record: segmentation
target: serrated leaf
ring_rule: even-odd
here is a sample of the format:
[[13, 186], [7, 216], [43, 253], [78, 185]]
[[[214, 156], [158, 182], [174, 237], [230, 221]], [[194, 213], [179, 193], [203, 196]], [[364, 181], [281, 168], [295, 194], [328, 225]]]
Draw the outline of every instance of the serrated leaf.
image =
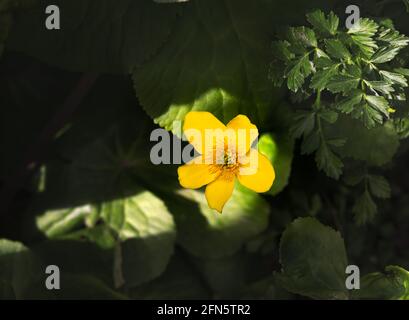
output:
[[[300, 46], [300, 45], [305, 48], [310, 48], [317, 47], [317, 41], [316, 36], [313, 30], [309, 28], [302, 26], [300, 27], [293, 27], [289, 28], [287, 32], [287, 36], [292, 46]], [[297, 53], [299, 53], [299, 49], [298, 48]]]
[[395, 71], [395, 72], [402, 75], [409, 77], [409, 69], [405, 68], [397, 68], [393, 70]]
[[382, 96], [373, 96], [365, 95], [365, 99], [372, 108], [382, 114], [386, 117], [389, 117], [389, 111], [388, 113], [389, 105], [389, 104], [387, 100]]
[[312, 67], [309, 59], [309, 55], [308, 53], [303, 56], [299, 57], [288, 66], [288, 70], [285, 76], [288, 78], [287, 83], [288, 88], [294, 92], [298, 91], [304, 83], [306, 78], [310, 75], [312, 71]]
[[327, 18], [322, 10], [316, 10], [307, 14], [307, 19], [317, 32], [323, 33], [329, 35], [335, 35], [337, 32], [338, 27], [339, 23], [339, 18], [331, 11]]
[[390, 198], [391, 194], [391, 190], [390, 186], [388, 182], [384, 177], [375, 175], [369, 175], [367, 179], [368, 179], [368, 183], [370, 190], [371, 193], [376, 197], [382, 199], [386, 199]]
[[354, 118], [361, 119], [366, 127], [366, 128], [370, 129], [374, 128], [377, 124], [382, 124], [384, 120], [384, 117], [381, 112], [380, 112], [367, 103], [361, 103], [361, 109], [359, 110], [354, 111], [353, 116]]
[[364, 193], [357, 198], [352, 210], [355, 216], [355, 220], [358, 225], [364, 225], [372, 221], [373, 221], [374, 217], [377, 212], [377, 206], [368, 190], [367, 189]]
[[318, 168], [323, 171], [330, 177], [337, 180], [340, 176], [342, 172], [343, 164], [339, 157], [324, 143], [321, 142], [321, 144], [316, 153], [315, 158]]
[[290, 224], [284, 232], [281, 239], [280, 246], [280, 262], [282, 266], [282, 272], [275, 275], [280, 284], [284, 286], [288, 291], [317, 299], [348, 299], [348, 294], [345, 284], [345, 269], [347, 265], [347, 259], [344, 242], [339, 233], [329, 227], [323, 225], [314, 218], [298, 218]]
[[336, 104], [336, 108], [342, 112], [347, 114], [351, 113], [354, 109], [354, 107], [361, 103], [363, 95], [362, 91], [356, 90], [358, 91], [353, 92], [347, 97]]
[[378, 29], [378, 25], [373, 21], [369, 19], [365, 18], [361, 18], [359, 23], [354, 24], [354, 26], [348, 30], [348, 34], [350, 35], [352, 43], [367, 57], [370, 58], [378, 47], [374, 38], [374, 36]]
[[395, 92], [395, 90], [390, 82], [384, 81], [370, 81], [364, 80], [367, 85], [372, 89], [379, 92], [380, 93], [387, 95], [391, 94], [391, 93]]
[[274, 41], [272, 45], [272, 51], [274, 56], [279, 59], [283, 61], [288, 62], [294, 58], [295, 57], [294, 53], [293, 53], [289, 50], [290, 44], [288, 41]]
[[409, 38], [401, 34], [396, 30], [393, 30], [389, 28], [388, 29], [384, 29], [380, 31], [378, 38], [378, 40], [383, 41], [392, 47], [398, 47], [402, 48], [408, 45], [409, 43]]
[[315, 113], [311, 112], [302, 112], [300, 111], [295, 115], [294, 120], [294, 124], [291, 129], [292, 135], [294, 138], [298, 138], [302, 136], [302, 135], [306, 136], [310, 134], [314, 128], [315, 126]]
[[327, 39], [329, 40], [325, 40], [326, 48], [326, 52], [333, 58], [345, 60], [347, 60], [351, 58], [351, 54], [347, 48], [340, 40], [336, 39]]
[[336, 122], [338, 118], [338, 113], [335, 111], [328, 109], [323, 109], [318, 112], [318, 116], [324, 120], [328, 123], [332, 124]]
[[315, 61], [315, 64], [317, 68], [325, 68], [333, 66], [335, 63], [335, 62], [331, 60], [328, 56], [320, 56], [322, 57], [318, 57]]
[[394, 59], [399, 53], [401, 49], [400, 47], [384, 47], [380, 49], [379, 49], [372, 57], [370, 61], [373, 63], [380, 64], [388, 62]]
[[391, 123], [387, 121], [384, 125], [368, 130], [359, 120], [351, 119], [351, 117], [341, 115], [335, 124], [326, 126], [324, 131], [326, 136], [334, 137], [343, 137], [347, 139], [346, 144], [342, 147], [335, 150], [343, 157], [350, 157], [356, 160], [364, 161], [373, 166], [381, 166], [392, 160], [399, 147], [399, 137]]
[[314, 152], [319, 148], [320, 144], [320, 137], [318, 133], [318, 132], [313, 131], [315, 132], [313, 132], [306, 136], [304, 136], [301, 147], [301, 154], [310, 154]]
[[383, 79], [388, 82], [399, 85], [403, 87], [408, 87], [408, 82], [406, 78], [402, 74], [388, 71], [383, 70], [379, 71], [379, 72]]
[[316, 89], [320, 91], [324, 89], [331, 80], [338, 72], [338, 70], [339, 64], [333, 64], [327, 68], [320, 70], [315, 73], [311, 79], [311, 82], [310, 87], [314, 89]]
[[327, 89], [333, 93], [348, 92], [354, 89], [356, 89], [360, 81], [360, 79], [357, 75], [349, 73], [344, 73], [346, 74], [339, 74], [334, 76], [331, 80], [326, 86]]

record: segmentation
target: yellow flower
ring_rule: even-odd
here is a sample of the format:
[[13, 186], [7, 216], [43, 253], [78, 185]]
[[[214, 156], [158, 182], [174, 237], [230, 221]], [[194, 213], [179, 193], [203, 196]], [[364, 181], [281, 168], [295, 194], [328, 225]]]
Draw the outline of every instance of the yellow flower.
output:
[[222, 123], [212, 114], [208, 112], [189, 112], [185, 118], [183, 129], [185, 137], [200, 155], [178, 169], [179, 181], [182, 187], [190, 189], [197, 189], [207, 185], [205, 194], [209, 207], [221, 213], [224, 206], [231, 196], [234, 188], [236, 178], [244, 186], [256, 192], [267, 192], [271, 187], [275, 178], [275, 173], [273, 167], [267, 158], [251, 147], [258, 135], [257, 127], [244, 115], [238, 115], [226, 125]]

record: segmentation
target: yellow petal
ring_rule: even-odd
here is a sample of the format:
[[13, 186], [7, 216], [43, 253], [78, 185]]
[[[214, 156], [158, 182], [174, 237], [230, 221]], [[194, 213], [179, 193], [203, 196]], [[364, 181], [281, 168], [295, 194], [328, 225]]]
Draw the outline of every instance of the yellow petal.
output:
[[222, 173], [216, 180], [211, 183], [207, 185], [205, 192], [206, 197], [209, 207], [216, 210], [221, 213], [224, 206], [231, 196], [234, 188], [235, 176], [231, 174], [226, 174]]
[[232, 129], [236, 131], [236, 136], [237, 142], [236, 142], [238, 154], [245, 154], [249, 151], [251, 146], [254, 141], [258, 136], [258, 130], [256, 126], [250, 122], [247, 116], [243, 115], [238, 115], [227, 124], [227, 128]]
[[192, 160], [192, 161], [178, 168], [178, 178], [180, 183], [182, 187], [192, 189], [196, 189], [208, 184], [215, 180], [221, 173], [221, 170], [217, 170], [217, 167], [205, 164], [198, 163], [194, 163], [195, 159]]
[[[227, 128], [223, 123], [218, 120], [214, 115], [209, 112], [204, 112], [192, 111], [187, 114], [184, 120], [183, 130], [186, 138], [195, 148], [198, 152], [204, 155], [210, 151], [206, 150], [205, 149], [206, 129], [207, 131], [214, 130], [219, 130], [223, 131]], [[209, 144], [208, 148], [212, 149], [214, 147]]]
[[257, 156], [257, 167], [254, 167], [255, 170], [253, 170], [254, 174], [242, 174], [246, 172], [241, 169], [247, 169], [254, 164], [255, 161], [250, 161], [250, 163], [246, 164], [245, 168], [241, 168], [238, 175], [238, 179], [241, 184], [246, 187], [254, 191], [259, 193], [266, 192], [270, 189], [275, 179], [275, 172], [273, 167], [269, 160], [263, 155], [256, 150], [252, 149], [249, 153], [251, 158]]

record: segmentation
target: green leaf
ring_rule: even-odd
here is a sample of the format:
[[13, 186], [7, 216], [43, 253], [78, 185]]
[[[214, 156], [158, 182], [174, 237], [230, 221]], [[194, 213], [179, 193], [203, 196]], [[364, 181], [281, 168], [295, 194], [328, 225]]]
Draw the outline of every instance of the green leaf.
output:
[[375, 197], [383, 199], [387, 199], [391, 197], [391, 188], [388, 182], [384, 177], [375, 175], [369, 175], [368, 178], [368, 182], [370, 190], [370, 191]]
[[382, 114], [377, 110], [368, 104], [367, 103], [363, 103], [362, 105], [361, 103], [361, 110], [358, 110], [352, 115], [356, 118], [362, 119], [363, 122], [366, 127], [366, 128], [370, 129], [374, 128], [377, 124], [382, 124], [384, 119]]
[[339, 64], [334, 64], [322, 70], [317, 71], [313, 76], [311, 79], [311, 82], [310, 87], [312, 88], [320, 91], [324, 89], [331, 80], [338, 72]]
[[379, 72], [383, 79], [388, 82], [392, 84], [396, 84], [401, 86], [404, 87], [408, 87], [408, 82], [406, 78], [401, 74], [393, 72], [382, 70]]
[[315, 159], [317, 163], [318, 168], [326, 173], [330, 177], [335, 179], [339, 179], [339, 178], [342, 173], [343, 164], [339, 157], [324, 143], [321, 144], [316, 153]]
[[312, 12], [307, 14], [307, 19], [311, 25], [313, 25], [315, 31], [321, 33], [328, 35], [336, 35], [339, 23], [339, 18], [331, 11], [327, 19], [323, 11], [319, 10], [316, 10]]
[[289, 50], [290, 44], [288, 41], [274, 41], [272, 45], [272, 51], [275, 57], [283, 61], [288, 62], [294, 58], [296, 56]]
[[325, 127], [325, 134], [328, 136], [342, 137], [346, 138], [346, 142], [344, 146], [336, 149], [337, 153], [344, 158], [352, 158], [356, 160], [364, 161], [368, 164], [374, 166], [381, 166], [392, 160], [399, 147], [399, 137], [391, 123], [387, 122], [383, 125], [368, 130], [360, 121], [352, 119], [348, 116], [340, 116], [336, 123]]
[[388, 108], [389, 110], [389, 104], [387, 100], [382, 96], [371, 96], [365, 95], [365, 98], [368, 103], [372, 108], [385, 116], [385, 117], [389, 117], [389, 113]]
[[282, 268], [282, 273], [276, 274], [276, 278], [282, 286], [291, 292], [307, 296], [316, 299], [348, 299], [348, 294], [345, 284], [345, 271], [347, 264], [347, 259], [344, 242], [339, 233], [329, 227], [323, 225], [314, 218], [298, 218], [289, 225], [282, 235], [280, 246], [280, 261]]
[[[133, 67], [142, 63], [152, 56], [160, 49], [167, 39], [176, 20], [180, 7], [176, 5], [166, 6], [150, 1], [142, 1], [130, 2], [126, 0], [113, 1], [107, 0], [39, 0], [39, 4], [31, 10], [18, 14], [8, 42], [8, 47], [13, 50], [20, 51], [57, 66], [76, 71], [117, 72], [129, 73]], [[57, 5], [61, 12], [61, 30], [53, 31], [47, 30], [44, 25], [44, 10], [49, 5]]]
[[328, 123], [332, 124], [336, 122], [338, 118], [338, 113], [335, 111], [328, 109], [323, 109], [318, 112], [318, 116]]
[[[77, 208], [49, 211], [37, 218], [37, 226], [50, 238], [69, 239], [87, 239], [106, 249], [113, 249], [117, 245], [115, 257], [119, 266], [117, 271], [126, 286], [134, 286], [151, 280], [161, 274], [165, 268], [172, 254], [176, 235], [175, 226], [172, 217], [161, 200], [148, 191], [141, 189], [137, 195], [109, 201], [96, 205], [89, 204]], [[87, 225], [87, 220], [92, 215], [96, 215], [96, 219], [100, 221], [97, 227]], [[102, 221], [114, 234], [106, 238], [107, 234], [100, 229]], [[161, 252], [160, 256], [156, 252]]]
[[315, 126], [315, 113], [313, 112], [306, 112], [298, 111], [294, 118], [294, 124], [292, 128], [291, 127], [292, 135], [294, 138], [298, 138], [302, 136], [302, 135], [307, 136], [311, 133]]
[[83, 226], [84, 222], [88, 218], [94, 214], [99, 214], [94, 206], [89, 205], [85, 205], [80, 207], [74, 208], [51, 210], [36, 218], [36, 224], [39, 229], [49, 238], [57, 238], [65, 235], [76, 229], [76, 227]]
[[405, 68], [397, 68], [393, 70], [395, 71], [395, 72], [399, 74], [403, 75], [407, 77], [409, 77], [409, 69]]
[[294, 92], [298, 91], [304, 83], [305, 79], [310, 75], [312, 71], [312, 67], [309, 58], [309, 53], [295, 59], [288, 67], [288, 71], [286, 73], [286, 77], [288, 78], [287, 83], [288, 88]]
[[343, 74], [335, 75], [332, 79], [326, 86], [327, 89], [333, 93], [348, 92], [352, 90], [356, 89], [360, 81], [360, 78], [356, 75], [349, 73], [345, 73], [347, 74]]
[[361, 18], [359, 23], [354, 24], [354, 26], [348, 30], [348, 34], [350, 35], [351, 41], [367, 58], [370, 58], [378, 47], [374, 38], [375, 35], [378, 29], [378, 25], [373, 21], [369, 19], [365, 18]]
[[400, 51], [402, 49], [399, 47], [383, 47], [375, 53], [372, 57], [370, 61], [373, 63], [380, 64], [388, 62], [394, 59]]
[[177, 236], [177, 240], [180, 245], [190, 253], [196, 256], [206, 258], [220, 258], [226, 256], [232, 255], [236, 252], [249, 240], [264, 231], [268, 225], [269, 207], [265, 200], [259, 195], [241, 186], [237, 183], [232, 196], [225, 206], [222, 214], [217, 213], [216, 211], [209, 208], [203, 191], [184, 189], [177, 191], [177, 197], [166, 197], [166, 204], [174, 216], [178, 232]]
[[351, 58], [351, 54], [344, 44], [339, 40], [337, 39], [327, 39], [329, 40], [325, 40], [326, 48], [326, 52], [333, 58], [345, 60], [347, 60]]
[[409, 44], [409, 38], [401, 34], [396, 30], [395, 30], [388, 28], [380, 31], [378, 38], [378, 40], [385, 42], [387, 44], [392, 47], [398, 47], [401, 49]]
[[387, 266], [384, 272], [376, 272], [365, 275], [361, 280], [361, 289], [352, 291], [352, 297], [355, 299], [387, 300], [405, 300], [409, 299], [409, 272], [398, 266]]
[[363, 92], [359, 90], [355, 90], [357, 91], [352, 92], [348, 97], [342, 100], [337, 104], [336, 103], [336, 108], [342, 112], [347, 114], [351, 113], [354, 109], [355, 106], [361, 103], [363, 96]]
[[291, 168], [293, 156], [294, 140], [286, 135], [267, 134], [263, 134], [259, 139], [258, 146], [258, 150], [268, 158], [272, 164], [274, 168], [276, 175], [272, 188], [267, 192], [272, 195], [276, 195], [282, 191], [287, 185], [291, 172]]
[[213, 0], [198, 0], [185, 3], [182, 15], [169, 38], [169, 40], [160, 52], [148, 62], [133, 71], [133, 77], [136, 93], [141, 104], [150, 116], [161, 126], [170, 130], [175, 120], [182, 121], [189, 111], [210, 111], [219, 119], [225, 123], [240, 113], [245, 114], [259, 127], [267, 124], [268, 117], [273, 111], [272, 106], [281, 99], [282, 94], [276, 89], [268, 78], [268, 66], [271, 60], [270, 48], [271, 42], [270, 32], [273, 21], [272, 16], [276, 15], [271, 2], [251, 2], [244, 0], [229, 0], [225, 1]]
[[[294, 27], [288, 28], [287, 35], [288, 38], [290, 43], [291, 43], [292, 47], [297, 46], [297, 47], [301, 45], [302, 47], [307, 48], [312, 48], [317, 47], [317, 39], [315, 34], [313, 30], [309, 28], [302, 26], [300, 27]], [[300, 53], [299, 48], [298, 50], [297, 48], [296, 53]], [[300, 52], [304, 51], [302, 48]]]
[[372, 221], [374, 217], [377, 212], [377, 208], [376, 204], [373, 200], [371, 195], [367, 189], [362, 195], [358, 197], [356, 201], [352, 210], [355, 216], [355, 220], [358, 225], [364, 225]]
[[172, 258], [165, 272], [158, 278], [148, 283], [131, 289], [130, 295], [132, 299], [161, 300], [185, 300], [210, 298], [210, 296], [207, 288], [201, 279], [199, 274], [191, 264], [184, 258], [182, 254], [178, 254]]
[[383, 94], [388, 95], [394, 92], [395, 90], [390, 82], [384, 81], [370, 81], [364, 80], [365, 84], [367, 85], [372, 89], [378, 91], [378, 92]]
[[173, 252], [174, 243], [176, 234], [174, 221], [163, 202], [148, 191], [143, 191], [138, 194], [128, 198], [120, 199], [104, 203], [101, 207], [101, 216], [108, 226], [112, 228], [116, 233], [120, 241], [119, 246], [121, 252], [115, 256], [116, 260], [120, 267], [120, 277], [123, 277], [124, 283], [127, 287], [138, 285], [153, 279], [160, 275], [165, 269]]
[[26, 297], [27, 291], [40, 277], [40, 272], [43, 272], [40, 267], [40, 263], [30, 250], [20, 243], [4, 239], [0, 239], [0, 298], [5, 299], [23, 299]]

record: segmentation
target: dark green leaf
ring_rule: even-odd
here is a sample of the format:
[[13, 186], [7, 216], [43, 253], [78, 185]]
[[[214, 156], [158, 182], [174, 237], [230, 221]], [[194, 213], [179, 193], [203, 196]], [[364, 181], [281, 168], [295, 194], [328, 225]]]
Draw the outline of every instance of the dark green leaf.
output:
[[285, 76], [288, 78], [287, 82], [288, 88], [294, 92], [298, 91], [304, 83], [306, 77], [310, 75], [312, 71], [312, 67], [309, 58], [309, 54], [305, 54], [305, 55], [298, 58], [294, 61], [288, 66], [288, 70]]
[[343, 147], [336, 149], [339, 154], [343, 157], [350, 157], [356, 160], [364, 161], [373, 166], [381, 166], [390, 161], [391, 161], [399, 146], [399, 138], [391, 122], [387, 122], [381, 126], [369, 130], [359, 121], [346, 116], [340, 116], [336, 124], [325, 126], [325, 132], [327, 136], [345, 137], [347, 141]]
[[307, 14], [307, 19], [313, 26], [317, 33], [318, 32], [323, 33], [329, 35], [335, 35], [337, 32], [338, 27], [339, 23], [339, 18], [331, 11], [327, 18], [322, 10], [316, 10], [312, 12]]
[[269, 209], [268, 205], [264, 199], [259, 195], [241, 186], [237, 183], [232, 196], [223, 210], [223, 214], [219, 214], [214, 210], [210, 209], [205, 198], [204, 192], [196, 190], [181, 189], [177, 193], [177, 197], [168, 197], [166, 203], [174, 216], [178, 232], [178, 243], [190, 253], [196, 256], [206, 258], [219, 258], [231, 255], [237, 252], [245, 242], [256, 236], [266, 229], [268, 225]]
[[289, 40], [291, 44], [296, 46], [301, 45], [306, 48], [316, 47], [317, 45], [317, 41], [316, 36], [313, 30], [309, 28], [303, 26], [301, 27], [292, 27], [288, 29], [287, 34]]
[[342, 172], [343, 164], [339, 157], [324, 143], [321, 144], [316, 154], [315, 158], [319, 169], [324, 171], [328, 176], [335, 179], [339, 179]]
[[358, 197], [356, 201], [352, 210], [355, 215], [355, 220], [358, 225], [364, 225], [372, 221], [374, 217], [377, 212], [377, 207], [375, 203], [372, 198], [371, 194], [366, 190], [362, 195]]
[[[174, 5], [166, 6], [150, 1], [135, 1], [120, 0], [116, 1], [104, 0], [39, 0], [39, 4], [32, 10], [24, 12], [18, 15], [8, 43], [10, 48], [36, 57], [46, 62], [62, 67], [77, 71], [115, 72], [128, 73], [134, 67], [145, 61], [155, 54], [167, 39], [176, 20], [180, 7]], [[62, 29], [51, 31], [44, 27], [45, 16], [44, 12], [47, 5], [56, 5], [60, 8]]]
[[355, 76], [356, 75], [348, 74], [342, 74], [340, 75], [335, 75], [332, 79], [326, 86], [327, 89], [334, 93], [347, 92], [352, 91], [350, 90], [356, 89], [360, 81], [360, 78]]
[[340, 101], [336, 106], [336, 108], [342, 112], [347, 114], [351, 113], [354, 109], [355, 106], [359, 104], [362, 100], [363, 94], [360, 90], [355, 90], [357, 91], [352, 92], [348, 97]]
[[310, 87], [314, 89], [316, 89], [320, 91], [324, 89], [338, 71], [339, 64], [333, 64], [333, 65], [317, 72], [314, 75], [311, 79], [311, 82]]
[[391, 190], [390, 186], [388, 182], [384, 177], [375, 175], [369, 175], [368, 178], [368, 182], [371, 193], [377, 198], [386, 199], [390, 198], [391, 194]]
[[282, 266], [282, 273], [276, 274], [276, 278], [285, 288], [291, 292], [307, 296], [317, 299], [348, 299], [348, 294], [345, 284], [345, 271], [347, 264], [347, 259], [344, 242], [339, 233], [329, 227], [323, 225], [314, 218], [299, 218], [290, 224], [282, 235], [280, 246], [280, 262]]

